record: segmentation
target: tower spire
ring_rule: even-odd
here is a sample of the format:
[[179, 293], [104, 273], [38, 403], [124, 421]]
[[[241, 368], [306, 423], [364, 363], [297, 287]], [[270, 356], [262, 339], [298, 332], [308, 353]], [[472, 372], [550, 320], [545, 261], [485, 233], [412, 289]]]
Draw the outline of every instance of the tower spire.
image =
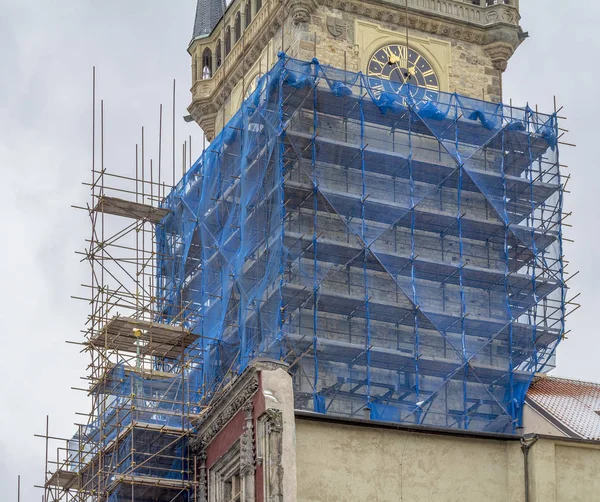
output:
[[215, 27], [223, 16], [226, 9], [226, 0], [198, 0], [194, 26], [193, 37], [194, 39], [203, 37], [211, 34]]

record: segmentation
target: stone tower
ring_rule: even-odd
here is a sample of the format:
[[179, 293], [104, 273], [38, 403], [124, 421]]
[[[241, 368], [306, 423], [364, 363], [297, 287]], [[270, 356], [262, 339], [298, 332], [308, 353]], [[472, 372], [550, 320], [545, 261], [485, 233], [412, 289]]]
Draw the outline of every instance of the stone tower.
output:
[[213, 20], [206, 18], [190, 46], [194, 70], [193, 99], [189, 111], [212, 142], [162, 206], [169, 211], [157, 238], [159, 309], [167, 322], [177, 324], [183, 304], [185, 324], [200, 340], [189, 352], [203, 355], [197, 366], [206, 402], [260, 356], [287, 362], [293, 377], [294, 408], [310, 412], [449, 428], [516, 433], [521, 423], [524, 396], [533, 375], [553, 368], [555, 349], [563, 336], [566, 293], [562, 256], [562, 181], [558, 160], [558, 125], [556, 115], [502, 104], [502, 71], [524, 37], [515, 0], [477, 2], [461, 0], [234, 0], [229, 6], [201, 4], [198, 13], [225, 12], [209, 34]]
[[283, 50], [290, 56], [306, 60], [317, 57], [320, 62], [353, 71], [368, 72], [370, 62], [380, 49], [392, 46], [403, 52], [407, 46], [414, 59], [426, 60], [430, 69], [434, 71], [439, 89], [490, 101], [500, 101], [502, 93], [502, 75], [510, 58], [526, 35], [520, 27], [519, 0], [234, 0], [227, 7], [223, 0], [199, 0], [193, 37], [188, 49], [192, 59], [192, 101], [188, 111], [206, 133], [207, 139], [212, 140], [237, 109], [260, 75], [274, 64], [278, 52]]

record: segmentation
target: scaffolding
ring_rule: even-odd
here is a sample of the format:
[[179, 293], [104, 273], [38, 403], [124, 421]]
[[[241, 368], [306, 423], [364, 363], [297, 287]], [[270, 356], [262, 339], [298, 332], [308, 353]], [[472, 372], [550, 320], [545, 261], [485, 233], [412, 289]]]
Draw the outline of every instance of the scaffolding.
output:
[[[562, 236], [564, 179], [560, 172], [558, 115], [395, 83], [281, 55], [274, 67], [258, 81], [257, 87], [222, 131], [168, 194], [162, 179], [135, 179], [135, 202], [113, 195], [104, 184], [105, 169], [93, 170], [91, 216], [94, 228], [86, 256], [92, 265], [92, 309], [84, 347], [92, 356], [89, 392], [94, 404], [88, 421], [63, 447], [45, 484], [47, 502], [57, 500], [164, 501], [195, 500], [195, 474], [186, 443], [196, 419], [225, 386], [259, 356], [286, 360], [293, 376], [296, 408], [334, 415], [469, 430], [515, 433], [521, 424], [523, 400], [533, 374], [553, 368], [556, 348], [564, 336], [568, 303]], [[131, 218], [128, 228], [105, 235], [105, 218]], [[118, 260], [111, 249], [130, 256]]]

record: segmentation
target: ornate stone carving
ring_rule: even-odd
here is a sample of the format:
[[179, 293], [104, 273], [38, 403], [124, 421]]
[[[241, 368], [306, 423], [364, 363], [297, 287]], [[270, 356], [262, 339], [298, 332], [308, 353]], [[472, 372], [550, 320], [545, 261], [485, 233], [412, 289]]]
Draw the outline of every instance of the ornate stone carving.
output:
[[265, 418], [267, 425], [267, 431], [270, 435], [270, 433], [281, 433], [283, 430], [283, 424], [282, 411], [275, 409], [267, 409], [263, 415]]
[[312, 0], [288, 0], [288, 8], [295, 25], [296, 24], [306, 23], [310, 21], [310, 17], [311, 13], [315, 10], [316, 6], [315, 2]]
[[240, 440], [240, 474], [243, 476], [250, 475], [254, 475], [255, 469], [254, 435], [253, 418], [253, 407], [252, 403], [248, 403], [244, 408], [245, 420], [244, 432]]
[[496, 11], [491, 11], [486, 13], [486, 21], [489, 23], [493, 23], [497, 21], [498, 19], [498, 12]]
[[197, 480], [198, 486], [197, 490], [198, 496], [198, 502], [207, 502], [208, 498], [207, 472], [206, 469], [206, 455], [205, 451], [203, 451], [197, 455]]
[[327, 20], [327, 27], [328, 31], [333, 37], [338, 38], [346, 36], [348, 30], [348, 26], [346, 22], [342, 19], [328, 15]]
[[254, 502], [255, 498], [255, 469], [256, 461], [254, 443], [255, 445], [253, 419], [253, 404], [250, 402], [244, 406], [245, 421], [244, 430], [240, 440], [240, 475], [243, 485], [243, 500], [246, 502]]
[[506, 69], [508, 61], [514, 52], [514, 48], [511, 44], [503, 42], [495, 42], [485, 46], [484, 49], [492, 61], [494, 68], [503, 73]]
[[282, 463], [283, 443], [282, 439], [283, 425], [282, 411], [274, 409], [269, 409], [261, 416], [265, 420], [267, 439], [267, 448], [265, 461], [266, 477], [266, 484], [265, 489], [267, 502], [283, 502], [283, 468]]
[[514, 20], [514, 14], [511, 12], [507, 10], [502, 11], [502, 15], [503, 21], [510, 23], [512, 23]]
[[[225, 402], [217, 400], [212, 406], [212, 410], [216, 413], [216, 417], [211, 413], [203, 420], [209, 422], [205, 430], [201, 431], [201, 436], [190, 443], [193, 448], [197, 442], [208, 446], [214, 438], [233, 417], [256, 392], [259, 386], [255, 373], [244, 386], [239, 390], [231, 401]], [[202, 430], [203, 422], [201, 421], [199, 425], [200, 430]]]

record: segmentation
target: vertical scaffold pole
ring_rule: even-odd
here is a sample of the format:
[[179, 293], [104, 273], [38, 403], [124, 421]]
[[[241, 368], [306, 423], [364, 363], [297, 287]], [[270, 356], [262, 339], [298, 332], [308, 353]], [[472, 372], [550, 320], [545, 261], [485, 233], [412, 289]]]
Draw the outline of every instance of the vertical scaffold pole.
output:
[[[239, 218], [240, 246], [242, 250], [247, 243], [247, 225], [245, 224], [247, 217], [247, 206], [251, 201], [247, 200], [246, 188], [247, 154], [245, 145], [248, 140], [247, 134], [248, 124], [248, 120], [247, 107], [243, 101], [241, 108], [238, 112], [242, 114], [242, 126], [239, 131], [240, 137], [240, 159], [239, 163], [240, 167], [239, 177], [240, 189], [240, 209]], [[246, 296], [240, 292], [240, 307], [238, 311], [238, 328], [240, 339], [239, 372], [243, 371], [247, 365], [249, 360], [248, 333], [248, 327], [246, 321], [248, 313], [248, 308]], [[234, 286], [237, 279], [238, 267], [236, 266], [233, 273], [232, 281]], [[243, 270], [240, 270], [240, 274], [243, 275]]]
[[[564, 186], [562, 182], [560, 158], [560, 152], [557, 142], [555, 164], [557, 172], [557, 180], [559, 188], [558, 213], [559, 222], [558, 237], [559, 246], [558, 253], [559, 275], [561, 286], [561, 313], [560, 326], [561, 324], [560, 334], [557, 345], [560, 343], [565, 335], [565, 328], [566, 306], [567, 299], [566, 297], [567, 289], [565, 285], [564, 276], [563, 247], [562, 227], [563, 215]], [[554, 107], [553, 118], [554, 132], [557, 138], [559, 131], [556, 98], [554, 96]]]
[[[408, 134], [409, 152], [408, 157], [411, 223], [410, 227], [411, 245], [411, 252], [410, 256], [411, 266], [411, 277], [412, 299], [414, 310], [414, 357], [415, 379], [415, 402], [420, 403], [419, 361], [420, 353], [420, 341], [418, 311], [419, 309], [419, 302], [416, 285], [416, 272], [415, 268], [416, 252], [415, 229], [416, 220], [415, 209], [416, 202], [415, 197], [415, 188], [412, 157], [413, 155], [411, 121], [409, 117], [408, 124]], [[421, 407], [417, 407], [416, 420], [417, 425], [421, 423], [422, 411]], [[414, 113], [411, 107], [409, 114]]]
[[[509, 228], [510, 222], [507, 206], [508, 203], [507, 180], [505, 165], [505, 156], [501, 154], [501, 171], [503, 195], [503, 205], [504, 241], [503, 245], [505, 262], [504, 279], [504, 292], [507, 317], [509, 321], [509, 355], [509, 394], [510, 404], [508, 409], [511, 414], [511, 420], [512, 432], [514, 433], [517, 425], [516, 420], [516, 409], [514, 405], [514, 363], [513, 359], [514, 347], [514, 331], [512, 309], [510, 301], [510, 283], [509, 285], [510, 269], [509, 236], [510, 232]], [[501, 133], [501, 138], [502, 152], [506, 151], [506, 147], [505, 142], [506, 138], [504, 128]], [[502, 123], [504, 123], [504, 109], [502, 106]]]
[[283, 86], [286, 63], [286, 57], [282, 54], [277, 64], [279, 67], [274, 71], [279, 72], [277, 109], [278, 115], [278, 130], [279, 134], [278, 143], [278, 166], [280, 201], [279, 199], [280, 211], [280, 248], [279, 291], [279, 305], [278, 328], [277, 340], [279, 343], [279, 357], [282, 361], [284, 357], [283, 342], [283, 325], [285, 321], [285, 312], [283, 291], [284, 287], [285, 258], [284, 247], [286, 213], [285, 198], [284, 150], [286, 133], [284, 121], [283, 106]]
[[[314, 411], [321, 411], [318, 399], [318, 393], [317, 388], [319, 377], [319, 364], [317, 351], [318, 347], [318, 309], [319, 295], [318, 262], [318, 191], [317, 154], [316, 141], [319, 124], [317, 110], [318, 100], [317, 87], [317, 80], [319, 68], [318, 63], [314, 62], [311, 66], [314, 81], [313, 92], [313, 132], [311, 140], [312, 151], [311, 154], [311, 160], [313, 191], [313, 234], [312, 238], [313, 254], [313, 352], [314, 364], [313, 403]], [[316, 56], [316, 32], [315, 34], [315, 58]]]
[[366, 339], [365, 343], [366, 361], [366, 385], [367, 393], [365, 406], [368, 408], [371, 404], [371, 341], [370, 310], [367, 261], [369, 252], [369, 247], [366, 223], [366, 212], [365, 203], [368, 197], [366, 181], [365, 160], [365, 127], [364, 104], [365, 91], [361, 78], [361, 85], [359, 102], [360, 112], [360, 128], [361, 142], [360, 146], [361, 160], [361, 180], [362, 184], [361, 205], [361, 237], [364, 255], [363, 258], [363, 270], [364, 290]]
[[457, 214], [456, 214], [458, 230], [459, 254], [459, 287], [461, 303], [461, 344], [464, 370], [463, 373], [463, 412], [464, 428], [469, 429], [467, 383], [469, 365], [469, 360], [467, 346], [465, 318], [466, 320], [466, 298], [463, 279], [464, 255], [464, 250], [462, 232], [462, 223], [461, 206], [464, 164], [459, 151], [459, 102], [455, 93], [454, 97], [455, 109], [455, 147], [459, 164], [458, 172], [459, 176], [457, 188]]
[[530, 216], [532, 249], [533, 257], [531, 261], [531, 280], [533, 300], [534, 304], [533, 309], [532, 332], [532, 341], [533, 359], [535, 367], [535, 371], [538, 371], [539, 357], [537, 349], [537, 313], [538, 301], [536, 287], [537, 266], [538, 252], [536, 243], [535, 226], [535, 218], [536, 206], [534, 192], [533, 165], [534, 161], [531, 142], [532, 128], [532, 122], [537, 122], [538, 118], [537, 113], [534, 119], [533, 111], [527, 106], [527, 151], [529, 156], [528, 169], [528, 177], [530, 192], [530, 196], [531, 212]]

